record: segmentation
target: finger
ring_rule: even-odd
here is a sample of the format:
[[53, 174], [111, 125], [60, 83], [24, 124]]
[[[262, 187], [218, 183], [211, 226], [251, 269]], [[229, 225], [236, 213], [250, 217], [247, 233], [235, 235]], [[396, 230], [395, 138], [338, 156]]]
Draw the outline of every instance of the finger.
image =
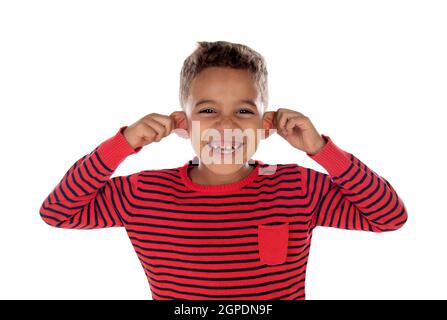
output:
[[144, 126], [145, 124], [145, 129], [143, 133], [142, 139], [149, 142], [149, 143], [153, 142], [157, 135], [157, 133], [152, 127], [147, 124], [143, 122]]
[[305, 117], [305, 115], [297, 111], [294, 111], [293, 109], [293, 113], [299, 116], [304, 117]]
[[159, 142], [166, 134], [166, 127], [164, 126], [160, 123], [153, 119], [149, 118], [143, 118], [142, 120], [157, 133], [156, 137], [155, 137], [154, 141]]
[[281, 110], [279, 113], [277, 121], [278, 121], [278, 131], [284, 133], [285, 131], [285, 127], [288, 119], [291, 115], [291, 113], [286, 111]]
[[152, 119], [156, 121], [162, 125], [166, 128], [166, 131], [165, 136], [169, 135], [173, 129], [173, 128], [175, 125], [174, 119], [170, 116], [161, 115], [157, 114], [152, 115]]
[[306, 119], [305, 118], [301, 116], [296, 116], [298, 117], [293, 117], [288, 119], [287, 124], [286, 122], [285, 130], [287, 134], [291, 134], [294, 127], [298, 126], [300, 128]]

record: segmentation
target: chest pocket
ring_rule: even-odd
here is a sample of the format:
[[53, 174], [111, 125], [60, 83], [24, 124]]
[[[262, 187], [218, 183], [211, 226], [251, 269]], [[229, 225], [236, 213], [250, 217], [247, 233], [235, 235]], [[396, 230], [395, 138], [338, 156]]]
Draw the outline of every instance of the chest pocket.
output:
[[288, 248], [289, 228], [289, 222], [285, 222], [277, 225], [258, 225], [258, 247], [261, 264], [262, 263], [269, 265], [275, 265], [284, 263], [286, 261]]

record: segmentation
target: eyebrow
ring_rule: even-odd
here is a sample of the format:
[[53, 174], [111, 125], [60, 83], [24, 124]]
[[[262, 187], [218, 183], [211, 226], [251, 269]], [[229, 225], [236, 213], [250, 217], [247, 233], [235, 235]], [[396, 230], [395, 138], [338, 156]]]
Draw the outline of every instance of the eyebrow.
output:
[[[203, 100], [199, 100], [195, 105], [194, 108], [200, 105], [201, 104], [210, 103], [214, 103], [217, 101], [208, 99], [201, 99]], [[256, 103], [253, 100], [247, 99], [243, 100], [240, 100], [240, 102], [248, 104], [256, 108], [258, 108], [257, 107]]]

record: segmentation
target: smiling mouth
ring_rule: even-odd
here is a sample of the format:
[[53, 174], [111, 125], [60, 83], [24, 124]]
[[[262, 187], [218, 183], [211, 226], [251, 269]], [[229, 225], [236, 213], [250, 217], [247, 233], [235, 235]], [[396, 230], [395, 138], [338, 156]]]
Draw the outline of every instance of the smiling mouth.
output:
[[240, 150], [244, 144], [243, 142], [230, 143], [226, 144], [222, 144], [219, 142], [211, 142], [207, 144], [213, 151], [214, 152], [223, 155], [227, 155], [235, 153], [235, 152]]

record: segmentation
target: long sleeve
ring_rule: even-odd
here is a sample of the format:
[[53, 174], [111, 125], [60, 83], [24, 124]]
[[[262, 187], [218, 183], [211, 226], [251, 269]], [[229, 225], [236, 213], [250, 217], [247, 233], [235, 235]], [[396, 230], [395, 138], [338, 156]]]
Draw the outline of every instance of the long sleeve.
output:
[[407, 212], [404, 204], [388, 181], [370, 169], [355, 156], [341, 149], [326, 135], [322, 135], [326, 142], [325, 146], [315, 155], [306, 154], [327, 170], [327, 174], [308, 168], [301, 167], [302, 173], [302, 186], [310, 199], [312, 210], [311, 228], [318, 226], [334, 227], [343, 229], [360, 230], [376, 232], [391, 231], [398, 229], [407, 221]]
[[97, 146], [93, 151], [76, 161], [70, 168], [44, 201], [40, 209], [40, 217], [48, 224], [53, 227], [76, 229], [91, 229], [124, 226], [122, 214], [122, 196], [123, 190], [128, 190], [136, 185], [137, 174], [111, 178], [111, 176], [121, 162], [128, 156], [139, 152], [142, 148], [133, 149], [123, 135], [123, 130], [128, 126], [122, 126], [117, 133]]

